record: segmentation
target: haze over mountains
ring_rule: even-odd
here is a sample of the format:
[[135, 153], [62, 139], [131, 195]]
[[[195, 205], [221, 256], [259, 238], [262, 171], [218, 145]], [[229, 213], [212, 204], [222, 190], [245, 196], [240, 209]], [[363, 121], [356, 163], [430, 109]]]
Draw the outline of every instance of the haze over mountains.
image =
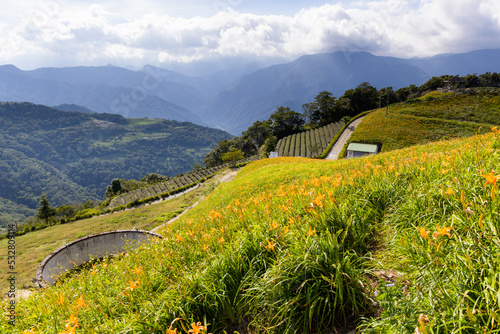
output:
[[187, 121], [202, 125], [223, 129], [234, 135], [238, 135], [257, 120], [267, 119], [279, 106], [287, 106], [300, 113], [303, 103], [310, 102], [321, 91], [326, 90], [332, 92], [334, 96], [341, 96], [348, 89], [354, 88], [362, 82], [368, 82], [378, 89], [390, 86], [396, 89], [412, 84], [421, 85], [433, 76], [446, 74], [457, 75], [491, 72], [500, 72], [500, 49], [481, 50], [463, 54], [447, 54], [426, 58], [406, 59], [376, 56], [366, 52], [338, 52], [303, 56], [291, 62], [254, 70], [255, 64], [238, 69], [221, 71], [204, 77], [189, 76], [173, 71], [147, 66], [138, 71], [113, 66], [91, 67], [44, 68], [24, 72], [12, 65], [0, 66], [0, 101], [29, 102], [54, 106], [62, 104], [76, 104], [97, 112], [115, 113], [128, 117], [162, 118], [180, 121]]

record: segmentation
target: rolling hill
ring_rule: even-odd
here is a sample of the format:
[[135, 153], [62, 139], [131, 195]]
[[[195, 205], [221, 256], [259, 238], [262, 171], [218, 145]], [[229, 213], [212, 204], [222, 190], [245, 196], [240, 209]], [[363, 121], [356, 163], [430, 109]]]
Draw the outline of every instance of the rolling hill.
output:
[[[168, 332], [187, 333], [191, 326], [208, 326], [200, 332], [233, 332], [308, 333], [350, 331], [373, 333], [455, 332], [467, 327], [479, 332], [498, 331], [495, 315], [500, 309], [498, 277], [500, 236], [498, 232], [500, 129], [493, 127], [485, 134], [451, 140], [441, 137], [440, 129], [445, 126], [491, 123], [498, 111], [496, 89], [471, 95], [430, 94], [413, 103], [392, 105], [388, 114], [407, 128], [406, 118], [425, 120], [422, 125], [436, 124], [426, 131], [436, 135], [426, 138], [437, 142], [411, 146], [363, 158], [332, 161], [287, 157], [261, 160], [245, 166], [231, 183], [210, 187], [213, 191], [198, 205], [174, 222], [160, 229], [164, 241], [147, 244], [118, 258], [106, 260], [75, 274], [63, 283], [35, 293], [17, 305], [15, 331], [54, 332], [75, 327], [84, 332]], [[138, 224], [148, 230], [161, 220], [162, 204], [52, 227], [17, 237], [16, 243], [30, 248], [30, 252], [19, 256], [34, 266], [63, 241], [52, 238], [61, 231], [68, 240], [77, 237], [70, 224], [93, 227], [84, 231], [89, 234], [107, 224], [111, 226]], [[383, 144], [402, 143], [397, 130], [384, 132]], [[13, 330], [7, 318], [1, 318], [0, 330]], [[2, 258], [6, 258], [7, 242], [4, 238], [0, 243]], [[51, 243], [43, 244], [41, 235], [52, 236]], [[361, 124], [373, 116], [386, 113], [374, 111]], [[3, 308], [9, 305], [6, 299], [1, 301]], [[164, 207], [166, 216], [173, 209]]]
[[[500, 177], [490, 170], [498, 170], [499, 130], [485, 135], [413, 147], [360, 159], [326, 161], [297, 158], [266, 159], [250, 164], [229, 184], [221, 185], [199, 205], [175, 222], [159, 231], [166, 237], [162, 241], [148, 244], [119, 258], [109, 259], [75, 275], [63, 283], [38, 292], [17, 305], [15, 331], [55, 332], [76, 327], [81, 331], [126, 332], [164, 332], [168, 329], [182, 333], [198, 323], [208, 327], [207, 332], [245, 333], [263, 330], [273, 333], [313, 333], [357, 329], [373, 333], [406, 333], [420, 330], [451, 332], [467, 326], [483, 331], [499, 329], [497, 323], [491, 321], [491, 312], [500, 308], [497, 295], [498, 236], [496, 232], [500, 200], [493, 180]], [[1, 330], [13, 330], [7, 318], [0, 321]]]
[[345, 148], [351, 142], [370, 143], [381, 144], [382, 153], [411, 146], [433, 142], [438, 140], [472, 136], [479, 133], [490, 132], [492, 127], [500, 125], [500, 89], [488, 89], [475, 89], [475, 94], [461, 94], [432, 92], [416, 100], [392, 105], [388, 110], [382, 109], [372, 112], [360, 123], [346, 144]]
[[[151, 172], [174, 176], [191, 170], [196, 163], [201, 163], [204, 155], [210, 151], [220, 140], [232, 138], [228, 133], [185, 122], [168, 121], [161, 119], [128, 119], [116, 114], [108, 114], [62, 111], [41, 105], [26, 103], [0, 103], [0, 161], [1, 179], [0, 198], [9, 201], [9, 211], [14, 214], [12, 203], [20, 205], [17, 217], [31, 213], [38, 207], [39, 197], [44, 192], [53, 206], [102, 199], [107, 186], [113, 178], [139, 179]], [[8, 217], [3, 217], [1, 222], [2, 226], [9, 221]]]

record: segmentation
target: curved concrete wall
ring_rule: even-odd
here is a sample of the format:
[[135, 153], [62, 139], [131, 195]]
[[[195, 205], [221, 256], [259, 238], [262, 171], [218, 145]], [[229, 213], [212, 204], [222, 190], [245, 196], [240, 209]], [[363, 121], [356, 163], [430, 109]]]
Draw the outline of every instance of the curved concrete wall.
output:
[[96, 258], [101, 258], [108, 255], [118, 254], [124, 251], [138, 246], [140, 242], [148, 241], [153, 238], [164, 238], [160, 235], [149, 231], [131, 230], [120, 230], [116, 231], [111, 231], [85, 237], [67, 244], [56, 250], [45, 258], [37, 269], [36, 280], [40, 286], [45, 286], [48, 284], [54, 284], [59, 276], [65, 272], [90, 260]]

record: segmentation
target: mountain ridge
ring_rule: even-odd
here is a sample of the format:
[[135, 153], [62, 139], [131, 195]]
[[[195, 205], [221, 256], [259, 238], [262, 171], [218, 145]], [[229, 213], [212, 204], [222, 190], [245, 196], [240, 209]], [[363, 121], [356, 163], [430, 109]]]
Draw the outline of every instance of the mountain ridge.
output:
[[189, 76], [170, 70], [148, 65], [136, 71], [110, 65], [89, 67], [44, 68], [27, 71], [20, 70], [13, 65], [0, 66], [0, 100], [13, 101], [26, 101], [48, 105], [77, 104], [94, 111], [118, 113], [130, 117], [158, 117], [180, 121], [188, 121], [225, 130], [237, 136], [256, 121], [266, 119], [281, 105], [300, 112], [303, 104], [309, 102], [321, 91], [328, 90], [335, 96], [340, 96], [346, 91], [366, 81], [376, 88], [391, 87], [396, 89], [414, 84], [421, 85], [432, 77], [446, 74], [457, 75], [491, 72], [500, 72], [500, 49], [486, 49], [457, 54], [442, 54], [429, 57], [408, 59], [385, 56], [377, 56], [364, 51], [342, 51], [304, 55], [292, 61], [259, 68], [258, 64], [235, 62], [241, 69], [215, 71], [201, 71], [199, 76]]

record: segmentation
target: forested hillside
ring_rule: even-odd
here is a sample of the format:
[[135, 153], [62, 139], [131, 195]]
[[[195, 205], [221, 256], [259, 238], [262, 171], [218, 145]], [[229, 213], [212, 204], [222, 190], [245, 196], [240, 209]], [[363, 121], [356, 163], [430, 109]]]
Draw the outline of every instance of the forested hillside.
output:
[[156, 119], [127, 119], [119, 115], [62, 111], [44, 106], [27, 103], [0, 103], [0, 195], [0, 200], [8, 206], [3, 206], [0, 222], [2, 226], [10, 219], [20, 220], [24, 217], [32, 215], [39, 202], [40, 194], [45, 193], [52, 205], [70, 204], [91, 200], [102, 199], [107, 186], [113, 178], [141, 179], [147, 173], [155, 172], [172, 176], [189, 171], [196, 163], [201, 163], [205, 154], [221, 140], [232, 138], [228, 133], [188, 123]]

